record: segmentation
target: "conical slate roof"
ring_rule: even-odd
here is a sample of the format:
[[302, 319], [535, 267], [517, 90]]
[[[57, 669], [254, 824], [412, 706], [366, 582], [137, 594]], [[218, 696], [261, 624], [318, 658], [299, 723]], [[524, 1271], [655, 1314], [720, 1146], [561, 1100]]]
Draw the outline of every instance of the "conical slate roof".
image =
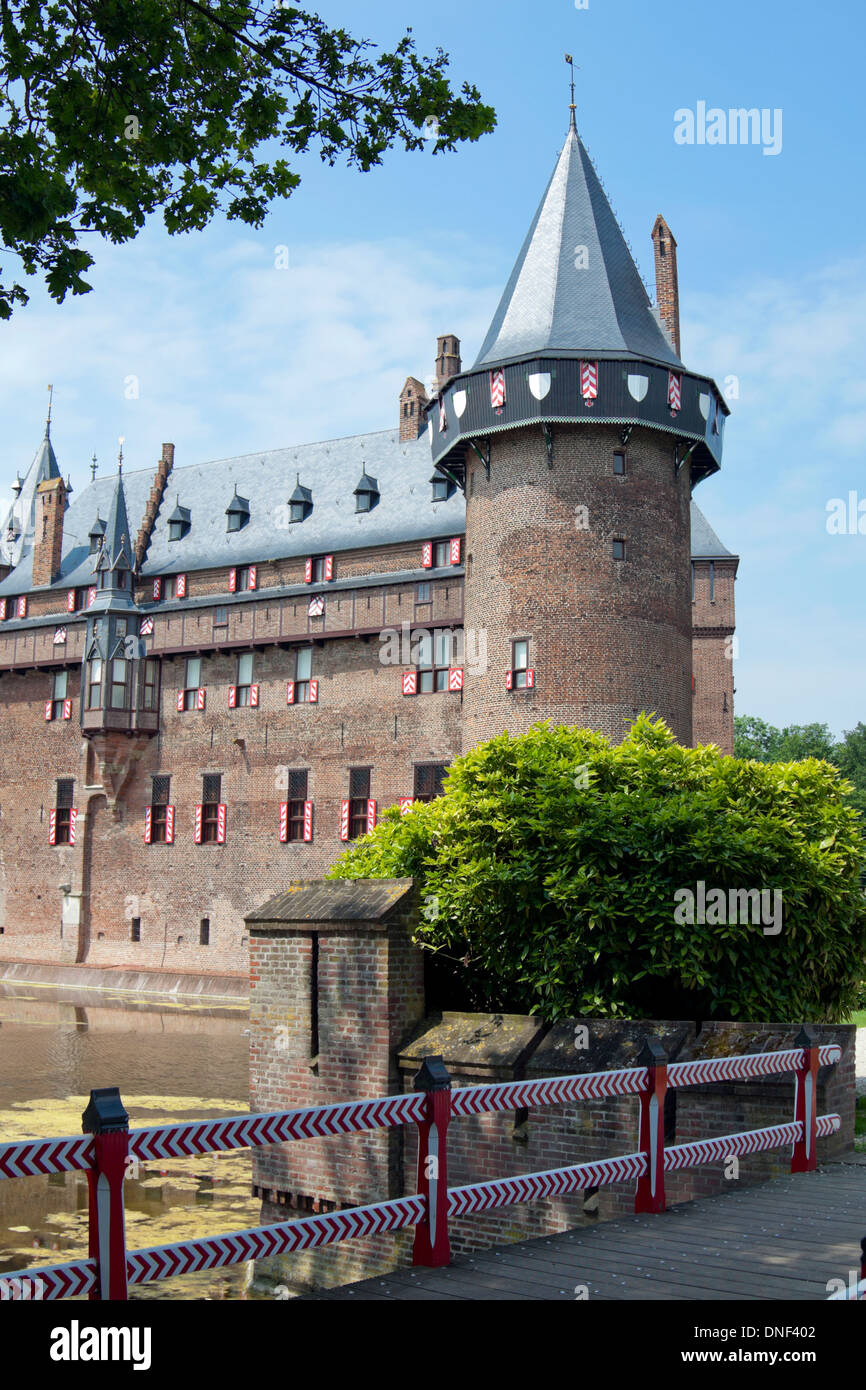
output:
[[659, 324], [638, 271], [582, 141], [573, 123], [552, 177], [528, 233], [475, 364], [476, 369], [543, 354], [646, 359], [668, 366], [683, 367]]
[[[15, 566], [32, 547], [36, 516], [36, 493], [40, 483], [61, 476], [56, 457], [50, 437], [50, 427], [46, 424], [45, 435], [15, 499], [0, 522], [0, 564]], [[10, 527], [14, 534], [10, 537]]]
[[118, 468], [114, 491], [105, 528], [99, 569], [132, 568], [131, 556], [132, 549], [122, 473]]

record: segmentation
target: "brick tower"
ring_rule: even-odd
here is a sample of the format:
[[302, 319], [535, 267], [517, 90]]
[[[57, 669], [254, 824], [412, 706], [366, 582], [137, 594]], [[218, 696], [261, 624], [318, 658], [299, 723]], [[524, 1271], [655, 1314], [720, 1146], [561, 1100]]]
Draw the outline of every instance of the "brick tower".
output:
[[595, 728], [618, 742], [641, 710], [660, 714], [685, 746], [692, 741], [692, 664], [690, 576], [690, 498], [693, 484], [719, 468], [726, 406], [713, 382], [688, 372], [661, 326], [572, 117], [569, 134], [476, 361], [470, 370], [453, 376], [429, 410], [429, 430], [435, 463], [463, 480], [466, 492], [464, 750], [506, 729], [517, 734], [541, 719]]

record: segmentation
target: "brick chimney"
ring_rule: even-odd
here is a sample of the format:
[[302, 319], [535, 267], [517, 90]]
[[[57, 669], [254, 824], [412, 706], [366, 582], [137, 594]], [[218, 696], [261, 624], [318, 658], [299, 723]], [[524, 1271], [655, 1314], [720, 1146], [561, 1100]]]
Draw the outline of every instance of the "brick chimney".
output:
[[136, 571], [141, 569], [149, 544], [152, 532], [170, 474], [173, 468], [175, 447], [173, 443], [163, 443], [161, 457], [157, 467], [135, 546], [134, 565]]
[[399, 437], [401, 442], [414, 441], [422, 431], [425, 425], [424, 411], [428, 403], [428, 399], [424, 385], [414, 377], [408, 377], [400, 394], [399, 403]]
[[49, 586], [60, 575], [63, 533], [63, 520], [66, 503], [66, 485], [61, 477], [47, 479], [40, 483], [36, 489], [37, 507], [33, 556], [33, 587]]
[[651, 234], [654, 245], [655, 259], [656, 294], [660, 315], [676, 353], [680, 356], [680, 324], [676, 241], [663, 217], [658, 215]]
[[437, 344], [436, 371], [434, 381], [434, 392], [440, 391], [452, 377], [459, 374], [462, 368], [460, 350], [460, 341], [452, 333], [438, 337]]

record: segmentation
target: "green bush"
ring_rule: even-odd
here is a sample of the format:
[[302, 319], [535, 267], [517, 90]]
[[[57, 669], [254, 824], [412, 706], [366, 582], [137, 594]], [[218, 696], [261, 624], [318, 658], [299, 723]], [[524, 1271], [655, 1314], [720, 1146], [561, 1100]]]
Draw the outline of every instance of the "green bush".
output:
[[[849, 804], [850, 788], [836, 769], [822, 761], [770, 764], [723, 757], [715, 747], [681, 748], [663, 723], [642, 715], [619, 747], [593, 731], [538, 725], [521, 737], [501, 735], [455, 760], [446, 780], [444, 795], [403, 815], [391, 807], [372, 834], [353, 845], [331, 871], [333, 877], [414, 876], [425, 901], [417, 941], [448, 964], [459, 987], [478, 1007], [540, 1012], [548, 1019], [585, 1014], [796, 1021], [844, 1017], [859, 1000], [866, 953], [866, 902], [857, 882], [864, 855], [858, 815]], [[684, 920], [683, 889], [697, 893], [700, 880], [710, 889], [781, 891], [784, 915], [777, 935], [770, 920], [742, 922], [735, 911], [703, 923]]]

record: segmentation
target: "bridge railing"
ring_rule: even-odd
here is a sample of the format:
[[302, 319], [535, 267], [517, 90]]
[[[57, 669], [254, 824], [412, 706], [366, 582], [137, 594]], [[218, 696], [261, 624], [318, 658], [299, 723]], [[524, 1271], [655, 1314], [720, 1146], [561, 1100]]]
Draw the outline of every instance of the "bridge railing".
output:
[[[450, 1263], [449, 1218], [635, 1180], [635, 1212], [662, 1212], [665, 1208], [664, 1173], [791, 1145], [791, 1172], [815, 1170], [817, 1139], [841, 1128], [838, 1114], [817, 1115], [818, 1067], [839, 1062], [842, 1050], [836, 1045], [816, 1046], [803, 1029], [791, 1049], [669, 1065], [657, 1039], [647, 1039], [636, 1066], [622, 1070], [455, 1088], [441, 1058], [425, 1058], [410, 1094], [293, 1110], [130, 1130], [117, 1088], [94, 1090], [82, 1118], [85, 1135], [0, 1144], [0, 1180], [78, 1170], [87, 1172], [89, 1188], [89, 1257], [56, 1265], [25, 1269], [0, 1276], [0, 1299], [87, 1297], [97, 1300], [125, 1300], [131, 1285], [356, 1238], [415, 1227], [413, 1263], [438, 1267]], [[122, 1183], [136, 1161], [159, 1160], [384, 1129], [409, 1124], [419, 1127], [417, 1194], [177, 1244], [126, 1250]], [[637, 1096], [640, 1108], [638, 1147], [631, 1153], [556, 1169], [448, 1188], [448, 1123], [475, 1114], [572, 1103], [628, 1095]], [[665, 1148], [664, 1099], [667, 1088], [794, 1073], [794, 1116], [790, 1122]]]

